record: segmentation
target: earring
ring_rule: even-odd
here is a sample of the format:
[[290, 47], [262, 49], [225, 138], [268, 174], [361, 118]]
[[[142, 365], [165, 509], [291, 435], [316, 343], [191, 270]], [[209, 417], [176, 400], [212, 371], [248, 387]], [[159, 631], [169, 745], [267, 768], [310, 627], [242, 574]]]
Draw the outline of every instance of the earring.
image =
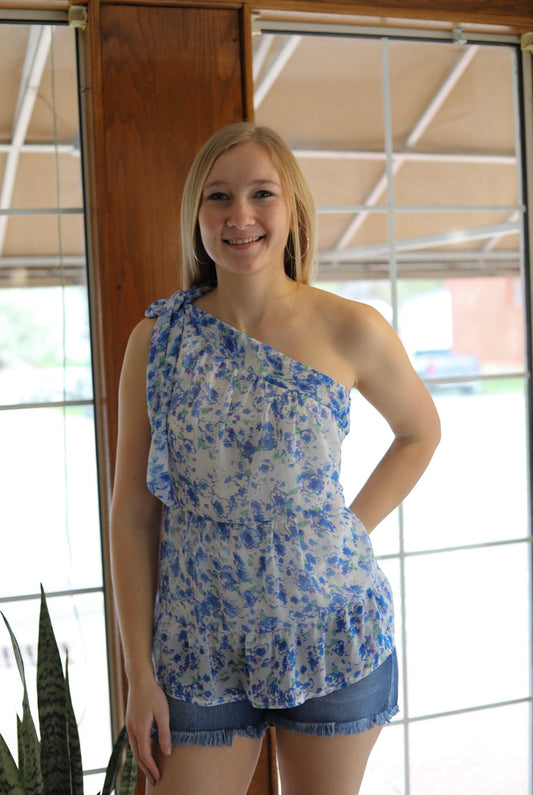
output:
[[[308, 252], [310, 243], [310, 239], [308, 235], [306, 235], [306, 240], [307, 244], [305, 250], [302, 252], [300, 252], [300, 258], [303, 259], [306, 255]], [[295, 256], [293, 252], [287, 247], [286, 250], [289, 257], [294, 261], [295, 261]]]
[[194, 245], [193, 244], [192, 250], [193, 256], [196, 261], [199, 265], [204, 265], [209, 264], [199, 259], [196, 252]]

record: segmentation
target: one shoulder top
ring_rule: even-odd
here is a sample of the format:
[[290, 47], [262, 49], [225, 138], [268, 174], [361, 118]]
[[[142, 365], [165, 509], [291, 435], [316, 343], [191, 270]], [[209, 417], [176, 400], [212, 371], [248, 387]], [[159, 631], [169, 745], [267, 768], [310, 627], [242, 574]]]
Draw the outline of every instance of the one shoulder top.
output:
[[339, 478], [341, 444], [349, 429], [350, 391], [323, 373], [301, 363], [217, 319], [193, 303], [207, 288], [178, 292], [151, 305], [145, 314], [155, 319], [147, 375], [147, 397], [152, 436], [147, 479], [149, 489], [164, 503], [159, 589], [154, 620], [153, 657], [157, 678], [167, 695], [205, 706], [246, 699], [261, 708], [288, 708], [360, 680], [383, 662], [394, 649], [393, 610], [389, 583], [377, 564], [364, 526], [346, 506]]

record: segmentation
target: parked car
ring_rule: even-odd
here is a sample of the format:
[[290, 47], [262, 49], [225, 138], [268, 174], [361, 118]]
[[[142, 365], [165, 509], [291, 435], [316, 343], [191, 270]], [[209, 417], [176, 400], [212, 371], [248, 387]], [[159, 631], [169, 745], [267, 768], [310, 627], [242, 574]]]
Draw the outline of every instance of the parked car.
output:
[[480, 381], [475, 379], [479, 374], [479, 365], [477, 357], [473, 355], [454, 354], [450, 349], [437, 349], [416, 351], [413, 356], [413, 364], [416, 371], [432, 391], [444, 389], [452, 389], [464, 393], [473, 393], [480, 390]]

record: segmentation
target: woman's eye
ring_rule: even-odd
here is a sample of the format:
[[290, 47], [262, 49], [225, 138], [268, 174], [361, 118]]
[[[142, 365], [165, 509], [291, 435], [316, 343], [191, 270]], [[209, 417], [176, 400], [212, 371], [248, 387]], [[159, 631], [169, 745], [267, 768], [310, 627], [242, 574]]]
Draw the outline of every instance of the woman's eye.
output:
[[255, 194], [257, 198], [266, 198], [270, 197], [274, 195], [271, 191], [264, 189], [257, 191], [257, 193]]
[[217, 192], [210, 194], [207, 198], [208, 200], [213, 201], [220, 201], [228, 199], [227, 195], [222, 192]]

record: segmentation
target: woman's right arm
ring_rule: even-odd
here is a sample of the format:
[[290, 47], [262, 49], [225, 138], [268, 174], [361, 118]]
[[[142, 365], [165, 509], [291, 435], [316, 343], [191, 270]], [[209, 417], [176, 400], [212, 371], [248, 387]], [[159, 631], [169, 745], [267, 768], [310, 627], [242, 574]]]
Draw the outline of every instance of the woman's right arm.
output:
[[160, 501], [151, 494], [146, 484], [146, 471], [151, 438], [146, 399], [146, 371], [154, 321], [146, 319], [137, 324], [130, 337], [124, 359], [119, 388], [119, 414], [116, 467], [111, 514], [111, 556], [113, 587], [117, 608], [129, 687], [126, 720], [132, 750], [139, 765], [152, 784], [159, 779], [159, 771], [152, 754], [150, 735], [154, 720], [158, 725], [160, 745], [164, 753], [170, 753], [167, 699], [155, 680], [151, 654], [154, 604], [157, 590], [160, 528], [162, 507]]

